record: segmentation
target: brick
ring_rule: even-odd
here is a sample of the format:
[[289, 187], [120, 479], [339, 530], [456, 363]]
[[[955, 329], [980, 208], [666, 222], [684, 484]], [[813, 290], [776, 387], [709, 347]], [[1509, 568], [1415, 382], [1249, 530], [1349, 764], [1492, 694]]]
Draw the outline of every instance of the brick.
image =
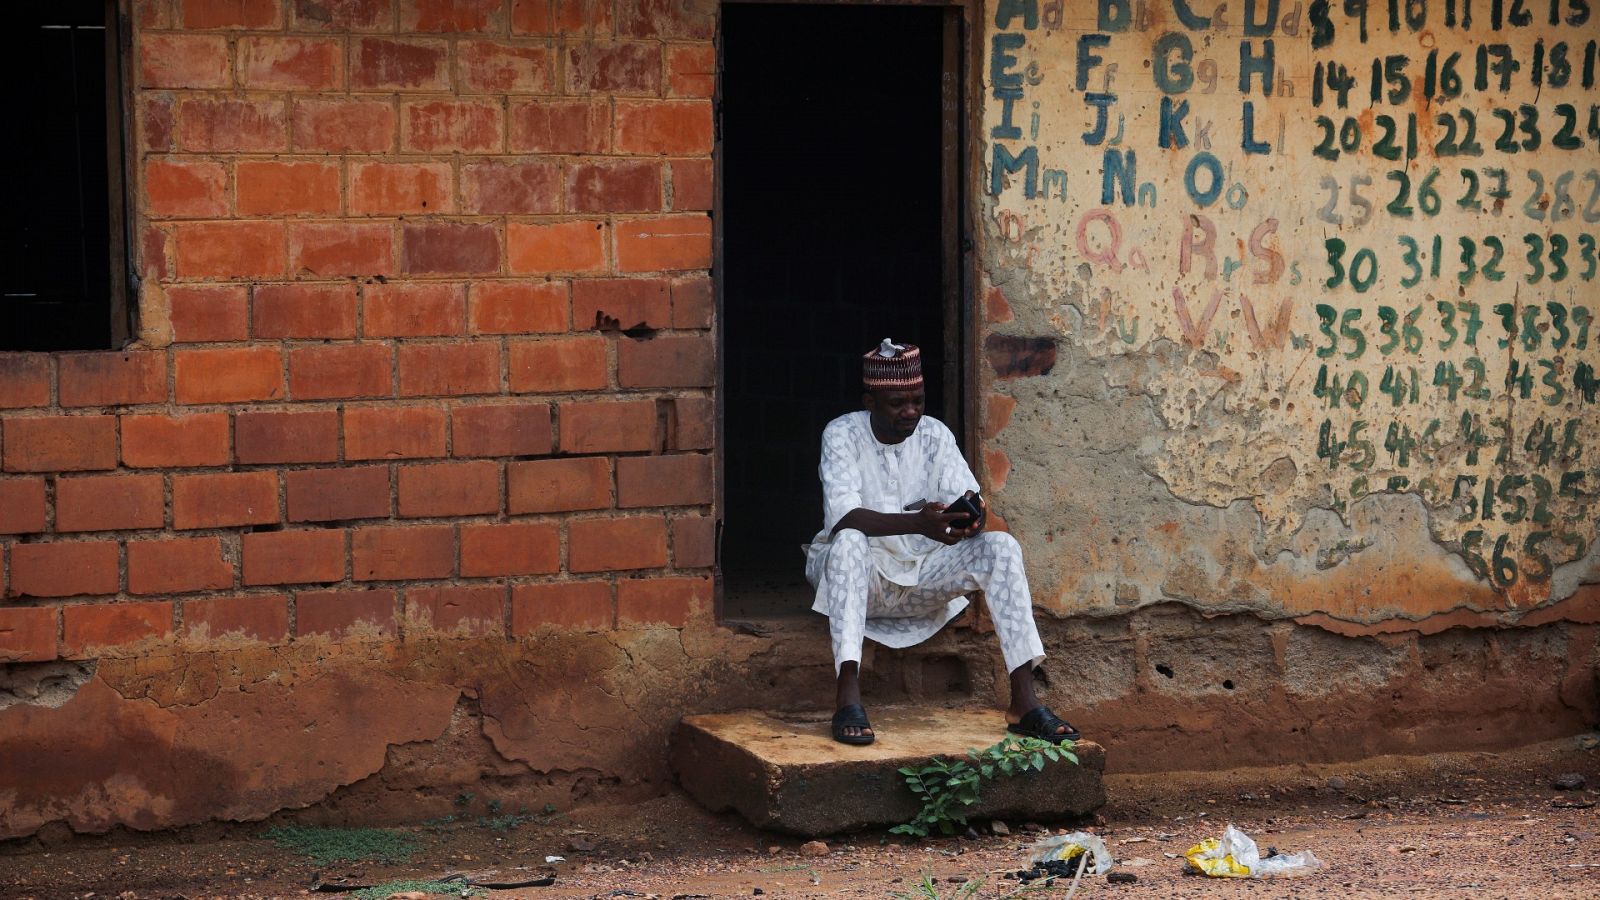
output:
[[43, 532], [46, 527], [46, 499], [45, 482], [43, 478], [8, 478], [0, 481], [0, 534], [26, 534]]
[[712, 106], [708, 100], [620, 101], [616, 102], [615, 123], [616, 150], [621, 153], [648, 155], [685, 155], [710, 154], [712, 147]]
[[181, 530], [275, 523], [280, 521], [278, 494], [278, 477], [276, 471], [255, 471], [181, 475], [172, 476], [172, 508], [173, 528]]
[[576, 581], [555, 583], [514, 585], [512, 591], [512, 633], [517, 636], [524, 636], [545, 628], [582, 631], [608, 631], [613, 627], [612, 588], [606, 581]]
[[667, 562], [666, 527], [664, 519], [652, 516], [586, 519], [573, 520], [568, 527], [568, 570], [574, 573], [612, 571], [664, 567]]
[[352, 284], [274, 284], [257, 286], [254, 291], [252, 311], [253, 334], [258, 339], [306, 338], [354, 338], [356, 331], [356, 287]]
[[465, 331], [466, 288], [459, 284], [417, 283], [368, 284], [363, 291], [363, 330], [366, 337], [420, 337], [458, 335]]
[[220, 598], [193, 599], [184, 601], [182, 606], [185, 634], [195, 640], [242, 639], [270, 643], [281, 643], [288, 638], [288, 599], [285, 595], [267, 594]]
[[352, 538], [352, 577], [357, 581], [379, 581], [450, 577], [455, 567], [455, 528], [447, 525], [368, 526], [356, 529]]
[[667, 45], [665, 63], [670, 95], [683, 97], [708, 98], [713, 95], [715, 79], [715, 49], [711, 43], [699, 43], [680, 45]]
[[507, 260], [509, 271], [520, 274], [595, 273], [604, 271], [606, 234], [604, 221], [564, 221], [544, 224], [507, 223]]
[[166, 289], [174, 342], [242, 341], [248, 337], [249, 318], [247, 290], [244, 285], [170, 285]]
[[0, 607], [0, 664], [18, 662], [47, 662], [57, 658], [58, 610], [53, 607]]
[[109, 351], [86, 353], [70, 353], [59, 355], [58, 401], [64, 407], [135, 405], [166, 402], [167, 396], [167, 353], [159, 351]]
[[175, 400], [181, 404], [201, 404], [275, 400], [284, 397], [282, 353], [276, 347], [240, 347], [230, 348], [178, 350], [174, 352], [175, 384]]
[[647, 451], [657, 446], [655, 402], [647, 400], [601, 401], [561, 403], [559, 409], [560, 448], [564, 453], [589, 453]]
[[290, 0], [291, 30], [297, 31], [358, 32], [390, 31], [394, 23], [394, 0]]
[[617, 460], [617, 485], [618, 507], [639, 507], [702, 505], [713, 502], [714, 458], [708, 454], [673, 454], [660, 456], [624, 457]]
[[711, 264], [711, 222], [708, 216], [694, 215], [658, 219], [622, 220], [615, 223], [617, 270], [626, 273], [709, 268]]
[[574, 212], [624, 212], [657, 211], [662, 210], [662, 163], [650, 160], [607, 160], [576, 163], [569, 168], [566, 196], [568, 210]]
[[609, 508], [612, 504], [612, 485], [611, 462], [603, 456], [510, 462], [507, 466], [507, 512], [512, 515]]
[[400, 27], [402, 31], [453, 33], [480, 32], [500, 32], [506, 30], [505, 0], [400, 0]]
[[146, 164], [143, 184], [149, 215], [156, 217], [221, 217], [228, 213], [226, 193], [227, 171], [223, 165], [209, 160], [180, 160], [169, 157], [153, 157]]
[[352, 90], [400, 90], [449, 91], [448, 44], [440, 40], [372, 38], [354, 39], [351, 52], [350, 81]]
[[278, 222], [237, 221], [232, 222], [182, 223], [175, 227], [175, 248], [178, 274], [184, 278], [238, 278], [283, 276], [286, 266], [284, 223]]
[[117, 474], [72, 478], [57, 478], [55, 486], [55, 531], [62, 532], [143, 529], [163, 527], [165, 515], [163, 479], [159, 474]]
[[341, 207], [340, 179], [338, 165], [330, 163], [263, 161], [240, 161], [235, 168], [235, 208], [240, 215], [263, 215], [338, 214]]
[[566, 331], [568, 323], [568, 292], [565, 283], [517, 280], [502, 282], [478, 282], [471, 286], [468, 299], [468, 325], [472, 334], [516, 334]]
[[388, 517], [391, 511], [389, 470], [386, 466], [355, 466], [337, 468], [292, 470], [285, 473], [287, 516], [291, 522], [319, 522]]
[[470, 213], [528, 215], [554, 213], [560, 210], [560, 169], [557, 163], [545, 161], [536, 162], [489, 160], [463, 165], [461, 173], [464, 210]]
[[316, 400], [392, 396], [392, 349], [386, 345], [375, 343], [364, 344], [297, 347], [289, 350], [289, 389], [295, 400]]
[[285, 101], [276, 99], [248, 99], [224, 97], [188, 97], [178, 102], [176, 135], [178, 146], [190, 152], [278, 152], [286, 149], [288, 141], [288, 121]]
[[237, 462], [248, 465], [320, 462], [332, 462], [338, 459], [340, 427], [338, 411], [329, 409], [304, 411], [241, 411], [234, 415], [235, 451]]
[[609, 36], [614, 30], [612, 10], [613, 4], [607, 0], [555, 0], [553, 24], [557, 33], [566, 35]]
[[637, 327], [664, 328], [670, 324], [670, 305], [669, 282], [664, 279], [594, 279], [574, 281], [572, 287], [573, 304], [572, 317], [574, 329], [610, 327], [625, 329]]
[[712, 598], [712, 580], [706, 576], [675, 577], [619, 580], [617, 588], [617, 605], [618, 627], [651, 626], [683, 627], [709, 612]]
[[175, 126], [175, 100], [170, 93], [147, 92], [141, 99], [139, 113], [135, 118], [134, 126], [141, 137], [136, 143], [146, 151], [158, 152], [174, 150], [173, 137]]
[[180, 0], [183, 26], [188, 29], [272, 29], [280, 27], [283, 23], [282, 0]]
[[124, 465], [134, 468], [175, 468], [217, 466], [227, 465], [231, 460], [228, 414], [220, 412], [183, 415], [125, 415], [120, 418], [122, 460]]
[[341, 42], [336, 39], [289, 37], [252, 37], [241, 38], [238, 43], [238, 74], [242, 87], [253, 90], [337, 90], [343, 87], [344, 56]]
[[716, 565], [716, 520], [709, 516], [685, 516], [672, 520], [671, 527], [673, 566], [678, 569], [710, 567]]
[[136, 265], [147, 280], [162, 282], [171, 278], [174, 269], [171, 230], [155, 224], [147, 224], [140, 232]]
[[704, 450], [713, 448], [715, 441], [716, 412], [714, 402], [708, 397], [674, 397], [669, 408], [669, 430], [667, 444], [668, 450]]
[[376, 214], [393, 215], [452, 212], [454, 208], [451, 190], [451, 171], [448, 163], [352, 163], [351, 168], [351, 187], [350, 208], [351, 214]]
[[404, 152], [498, 152], [504, 142], [503, 112], [498, 103], [491, 101], [468, 101], [434, 100], [401, 103], [401, 145]]
[[[531, 456], [548, 454], [552, 446], [551, 416], [549, 407], [545, 403], [521, 403], [460, 406], [451, 409], [452, 455], [458, 457]], [[4, 491], [5, 482], [0, 482], [0, 496]]]
[[14, 544], [11, 549], [11, 569], [10, 596], [58, 597], [80, 595], [103, 595], [117, 593], [119, 586], [119, 561], [118, 544], [114, 541]]
[[398, 512], [401, 517], [438, 517], [494, 514], [499, 512], [501, 507], [500, 464], [488, 461], [473, 461], [401, 466], [398, 472]]
[[402, 236], [404, 271], [411, 274], [469, 274], [498, 272], [501, 263], [500, 239], [495, 225], [484, 223], [439, 223], [417, 224], [408, 223], [403, 226]]
[[602, 389], [608, 386], [608, 378], [605, 340], [596, 335], [547, 340], [514, 342], [508, 345], [508, 369], [510, 390], [516, 393], [564, 392]]
[[213, 536], [127, 542], [128, 592], [137, 595], [164, 594], [233, 588], [235, 575], [233, 565], [224, 557], [221, 538]]
[[172, 9], [168, 0], [133, 0], [133, 21], [142, 29], [166, 29], [172, 27]]
[[396, 146], [398, 117], [393, 103], [386, 100], [354, 99], [309, 99], [295, 98], [293, 115], [293, 142], [296, 150], [332, 153], [382, 153], [392, 151]]
[[116, 417], [104, 415], [87, 416], [50, 416], [19, 418], [13, 417], [0, 420], [0, 434], [3, 438], [3, 469], [10, 472], [51, 472], [111, 469], [116, 467]]
[[610, 147], [610, 104], [603, 100], [511, 100], [508, 110], [508, 150], [514, 153], [605, 153]]
[[677, 159], [670, 162], [670, 171], [672, 198], [671, 208], [676, 211], [711, 211], [714, 205], [714, 172], [712, 161], [708, 159]]
[[523, 45], [481, 40], [462, 40], [457, 43], [457, 80], [461, 92], [502, 94], [515, 93], [551, 93], [552, 72], [554, 60], [548, 47], [541, 45]]
[[552, 9], [554, 0], [512, 0], [511, 27], [514, 34], [548, 35], [553, 33], [554, 18]]
[[709, 329], [712, 325], [715, 312], [715, 303], [712, 280], [703, 273], [672, 279], [670, 290], [672, 305], [671, 319], [673, 328], [688, 329]]
[[506, 587], [499, 585], [412, 588], [405, 591], [405, 612], [408, 636], [414, 632], [428, 631], [469, 636], [501, 635], [504, 631]]
[[244, 585], [335, 583], [344, 580], [346, 567], [345, 531], [337, 529], [313, 529], [250, 533], [241, 536], [242, 575]]
[[152, 88], [224, 89], [232, 87], [232, 72], [226, 38], [219, 36], [142, 33], [139, 40], [139, 82], [141, 87]]
[[352, 407], [346, 409], [344, 416], [345, 440], [345, 455], [347, 460], [389, 459], [439, 457], [446, 455], [445, 416], [442, 410], [429, 407]]
[[543, 574], [558, 572], [560, 567], [560, 536], [558, 527], [552, 524], [529, 522], [514, 522], [501, 524], [462, 525], [460, 540], [460, 564], [462, 577], [486, 577]]
[[393, 273], [393, 227], [388, 223], [333, 222], [319, 223], [294, 222], [288, 225], [289, 267], [295, 276], [354, 276], [387, 275]]
[[321, 636], [335, 639], [390, 638], [396, 635], [396, 592], [392, 590], [347, 590], [337, 591], [300, 592], [295, 599], [297, 637]]
[[715, 28], [715, 7], [679, 0], [625, 0], [618, 4], [616, 30], [619, 35], [642, 38], [709, 40], [713, 37]]
[[610, 94], [636, 94], [659, 95], [662, 83], [662, 59], [661, 44], [653, 42], [631, 42], [611, 43], [583, 42], [569, 45], [566, 69], [566, 93], [573, 94], [592, 92]]
[[62, 608], [63, 622], [63, 639], [62, 656], [68, 658], [83, 658], [100, 655], [102, 650], [123, 647], [145, 641], [170, 638], [172, 631], [173, 605], [166, 601], [143, 601], [139, 602], [114, 602], [66, 606]]
[[716, 384], [715, 342], [709, 335], [701, 336], [662, 336], [642, 341], [627, 340], [618, 342], [618, 385], [625, 388], [662, 387], [701, 387]]
[[399, 392], [401, 396], [432, 397], [500, 393], [500, 348], [497, 342], [471, 342], [438, 344], [405, 344], [398, 348]]
[[21, 408], [47, 406], [51, 401], [50, 355], [43, 353], [0, 352], [0, 408]]

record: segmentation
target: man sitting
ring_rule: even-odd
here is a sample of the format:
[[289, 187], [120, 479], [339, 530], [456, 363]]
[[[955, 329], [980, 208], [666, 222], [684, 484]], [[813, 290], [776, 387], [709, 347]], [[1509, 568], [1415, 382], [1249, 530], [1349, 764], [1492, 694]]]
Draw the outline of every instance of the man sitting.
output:
[[[1009, 731], [1055, 741], [1079, 739], [1079, 732], [1043, 705], [1035, 695], [1033, 670], [1045, 654], [1033, 616], [1019, 545], [1009, 534], [984, 532], [986, 514], [976, 482], [947, 426], [924, 414], [925, 396], [918, 347], [886, 341], [863, 357], [864, 409], [835, 419], [824, 429], [820, 470], [824, 493], [824, 527], [807, 547], [806, 576], [817, 592], [813, 610], [828, 615], [837, 676], [833, 739], [849, 744], [871, 744], [875, 737], [860, 701], [859, 664], [864, 636], [897, 649], [927, 640], [966, 607], [965, 592], [983, 590], [1010, 675], [1011, 699], [1006, 714]], [[947, 511], [947, 501], [964, 496], [977, 508], [977, 516]]]

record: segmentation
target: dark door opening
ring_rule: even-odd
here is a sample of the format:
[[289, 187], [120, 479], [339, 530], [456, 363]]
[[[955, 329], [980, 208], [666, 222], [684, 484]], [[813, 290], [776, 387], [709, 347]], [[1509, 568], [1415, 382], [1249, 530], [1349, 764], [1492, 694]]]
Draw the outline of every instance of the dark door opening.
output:
[[960, 434], [960, 299], [957, 224], [959, 121], [959, 14], [953, 7], [724, 4], [721, 22], [720, 131], [722, 266], [724, 519], [720, 564], [724, 618], [803, 614], [812, 603], [800, 549], [821, 526], [820, 435], [828, 420], [860, 408], [860, 355], [886, 336], [922, 347], [929, 412]]

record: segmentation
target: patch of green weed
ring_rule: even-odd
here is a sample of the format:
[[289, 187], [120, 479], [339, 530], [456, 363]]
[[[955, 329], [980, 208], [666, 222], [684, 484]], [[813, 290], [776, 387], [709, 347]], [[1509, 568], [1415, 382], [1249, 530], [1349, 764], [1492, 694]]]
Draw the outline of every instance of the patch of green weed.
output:
[[354, 891], [350, 896], [364, 900], [384, 900], [395, 893], [415, 892], [464, 898], [483, 895], [487, 893], [473, 887], [462, 881], [397, 880]]
[[415, 841], [409, 835], [372, 828], [334, 828], [307, 826], [279, 826], [268, 830], [262, 835], [282, 848], [309, 858], [320, 866], [336, 861], [372, 861], [395, 862], [408, 858], [416, 849]]

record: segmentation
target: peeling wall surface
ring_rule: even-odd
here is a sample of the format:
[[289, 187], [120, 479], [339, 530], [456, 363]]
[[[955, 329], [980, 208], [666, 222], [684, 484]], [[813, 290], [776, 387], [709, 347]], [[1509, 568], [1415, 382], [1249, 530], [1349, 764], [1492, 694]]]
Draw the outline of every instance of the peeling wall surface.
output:
[[[1513, 624], [1531, 610], [1561, 605], [1600, 575], [1595, 545], [1600, 466], [1596, 241], [1600, 236], [1600, 105], [1594, 103], [1599, 20], [1587, 3], [1438, 0], [1386, 3], [1173, 0], [1071, 4], [1000, 0], [983, 21], [982, 262], [989, 326], [987, 469], [1003, 508], [1042, 573], [1044, 603], [1063, 613], [1101, 613], [1161, 600], [1360, 629], [1465, 612], [1480, 623]], [[1056, 361], [1040, 378], [1016, 371], [1016, 336], [1053, 341]]]
[[[530, 809], [668, 790], [667, 737], [681, 715], [749, 707], [823, 709], [832, 699], [833, 664], [822, 618], [720, 624], [715, 617], [717, 325], [711, 286], [716, 12], [711, 0], [129, 0], [129, 177], [140, 340], [126, 348], [88, 353], [0, 353], [0, 840], [229, 821], [411, 822], [452, 813], [460, 791]], [[964, 6], [970, 50], [979, 391], [976, 461], [996, 516], [1023, 544], [1049, 659], [1045, 699], [1107, 748], [1111, 771], [1150, 771], [1496, 747], [1573, 733], [1595, 723], [1600, 611], [1597, 251], [1600, 228], [1600, 20], [1583, 0], [1415, 0], [1390, 3], [995, 1]], [[868, 646], [864, 678], [868, 703], [1000, 704], [1008, 677], [978, 603], [930, 643], [896, 652]]]

